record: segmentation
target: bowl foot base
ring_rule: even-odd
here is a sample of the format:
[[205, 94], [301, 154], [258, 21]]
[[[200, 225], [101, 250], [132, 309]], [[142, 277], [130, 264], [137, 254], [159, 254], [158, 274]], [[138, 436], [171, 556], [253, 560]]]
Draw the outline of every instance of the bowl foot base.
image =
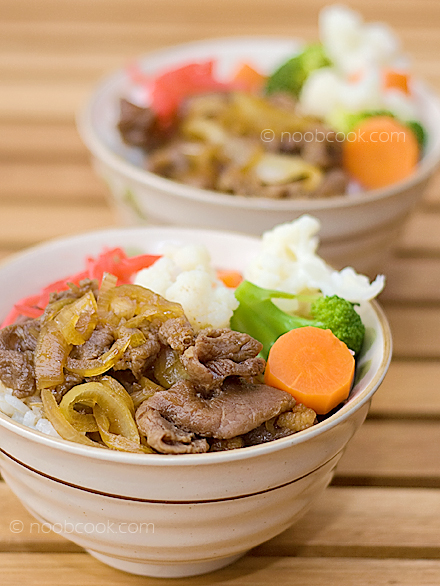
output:
[[152, 577], [175, 578], [199, 575], [217, 570], [231, 564], [247, 553], [244, 552], [230, 556], [210, 560], [186, 562], [164, 563], [137, 562], [108, 555], [88, 549], [87, 552], [100, 561], [116, 569], [134, 574]]

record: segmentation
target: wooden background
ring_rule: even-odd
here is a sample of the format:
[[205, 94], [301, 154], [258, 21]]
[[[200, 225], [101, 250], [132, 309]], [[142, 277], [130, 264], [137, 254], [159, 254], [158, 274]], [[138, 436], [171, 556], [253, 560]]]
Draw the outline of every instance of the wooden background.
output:
[[[5, 484], [0, 482], [0, 583], [5, 586], [25, 584], [32, 586], [113, 586], [151, 584], [201, 585], [211, 584], [235, 586], [272, 584], [320, 586], [440, 585], [440, 363], [440, 175], [436, 176], [423, 202], [407, 226], [394, 258], [387, 268], [388, 286], [381, 300], [393, 329], [395, 352], [389, 374], [373, 402], [371, 414], [342, 459], [333, 484], [302, 521], [286, 533], [253, 551], [235, 565], [213, 574], [187, 580], [165, 581], [130, 576], [104, 566], [56, 534], [14, 533], [9, 529], [12, 520], [21, 520], [28, 529], [32, 520]], [[250, 34], [279, 34], [315, 39], [317, 34], [317, 14], [324, 1], [307, 0], [0, 0], [0, 259], [47, 238], [113, 225], [117, 222], [107, 202], [105, 186], [93, 175], [86, 150], [75, 130], [75, 114], [99, 78], [143, 52], [185, 41], [218, 36]], [[370, 20], [385, 20], [395, 29], [413, 60], [414, 70], [440, 92], [440, 3], [436, 0], [366, 0], [349, 3]]]

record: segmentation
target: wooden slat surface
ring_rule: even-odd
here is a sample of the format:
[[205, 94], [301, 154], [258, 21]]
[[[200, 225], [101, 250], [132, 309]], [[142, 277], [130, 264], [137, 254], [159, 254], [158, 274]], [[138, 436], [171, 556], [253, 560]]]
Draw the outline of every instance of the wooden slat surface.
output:
[[[278, 584], [297, 586], [440, 585], [440, 457], [440, 207], [440, 170], [432, 181], [420, 205], [404, 229], [393, 257], [383, 269], [387, 276], [387, 287], [380, 299], [392, 326], [395, 354], [387, 378], [374, 397], [368, 419], [346, 449], [331, 486], [297, 525], [245, 556], [233, 566], [207, 576], [178, 580], [158, 580], [126, 575], [100, 563], [71, 543], [51, 532], [36, 531], [33, 520], [6, 485], [0, 481], [0, 585], [28, 584], [32, 586], [111, 586], [157, 584], [252, 586]], [[316, 18], [324, 0], [121, 0], [1, 0], [0, 19], [0, 259], [49, 238], [117, 224], [107, 199], [107, 188], [91, 169], [90, 158], [75, 129], [75, 117], [98, 78], [149, 51], [182, 42], [218, 36], [261, 34], [301, 37], [311, 41], [317, 34]], [[368, 20], [384, 20], [394, 27], [419, 74], [440, 94], [440, 3], [434, 0], [353, 0], [350, 5], [361, 10]], [[9, 525], [16, 520], [23, 522], [23, 532], [14, 533]]]

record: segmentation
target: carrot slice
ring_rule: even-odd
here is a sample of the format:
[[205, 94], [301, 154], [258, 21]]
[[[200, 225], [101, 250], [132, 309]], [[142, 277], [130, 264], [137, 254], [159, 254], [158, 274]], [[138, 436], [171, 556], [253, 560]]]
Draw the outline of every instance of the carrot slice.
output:
[[239, 271], [231, 270], [225, 270], [217, 269], [217, 278], [222, 281], [225, 286], [229, 288], [236, 288], [241, 283], [243, 279], [242, 275]]
[[238, 84], [243, 91], [253, 92], [257, 92], [262, 89], [267, 79], [267, 77], [262, 74], [245, 62], [238, 70], [235, 74], [232, 80], [234, 83]]
[[352, 354], [345, 344], [338, 339], [331, 331], [311, 326], [307, 326], [292, 330], [278, 338], [269, 352], [265, 373], [265, 383], [269, 385], [288, 392], [294, 396], [298, 403], [302, 403], [319, 414], [327, 413], [348, 397], [353, 381], [355, 369], [355, 361]]
[[408, 95], [410, 94], [409, 83], [410, 79], [408, 73], [392, 69], [388, 69], [384, 71], [384, 85], [385, 89], [397, 89]]
[[343, 143], [343, 167], [366, 188], [379, 188], [393, 184], [411, 175], [417, 164], [419, 156], [419, 146], [415, 135], [408, 127], [404, 126], [396, 120], [387, 116], [375, 116], [363, 120], [352, 132], [348, 133], [346, 139]]

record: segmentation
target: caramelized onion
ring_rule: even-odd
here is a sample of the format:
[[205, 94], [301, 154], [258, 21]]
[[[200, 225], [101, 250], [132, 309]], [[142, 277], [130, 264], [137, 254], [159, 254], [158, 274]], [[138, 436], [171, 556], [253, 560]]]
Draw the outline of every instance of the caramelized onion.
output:
[[136, 327], [146, 321], [150, 321], [155, 318], [165, 321], [170, 318], [183, 316], [183, 310], [180, 304], [168, 301], [151, 291], [141, 286], [132, 284], [127, 284], [112, 288], [106, 291], [99, 300], [98, 307], [98, 314], [101, 321], [116, 326], [120, 324], [121, 320], [126, 320], [124, 325], [128, 328]]
[[131, 336], [129, 332], [125, 332], [118, 340], [116, 340], [110, 349], [99, 357], [95, 359], [75, 359], [69, 356], [65, 367], [69, 371], [84, 377], [88, 377], [97, 376], [111, 369], [122, 356], [129, 345], [131, 340]]
[[152, 449], [147, 445], [141, 445], [140, 440], [136, 442], [121, 435], [115, 434], [110, 432], [110, 422], [103, 409], [97, 404], [93, 407], [93, 412], [99, 431], [100, 435], [103, 441], [109, 448], [120, 451], [136, 453], [154, 453]]
[[92, 291], [88, 291], [87, 293], [62, 309], [54, 318], [55, 322], [68, 343], [75, 345], [82, 345], [90, 337], [98, 322], [97, 305], [95, 297]]
[[101, 445], [91, 440], [85, 435], [77, 430], [69, 423], [60, 409], [51, 391], [47, 389], [43, 389], [41, 392], [41, 397], [46, 417], [50, 421], [57, 432], [63, 439], [90, 446], [101, 447]]
[[111, 431], [121, 435], [135, 443], [140, 443], [139, 433], [133, 415], [134, 407], [129, 408], [128, 404], [132, 402], [129, 395], [122, 386], [116, 391], [110, 385], [107, 380], [107, 384], [98, 381], [94, 381], [77, 385], [68, 391], [63, 397], [60, 404], [60, 409], [66, 420], [74, 426], [78, 424], [78, 420], [81, 416], [88, 419], [88, 414], [81, 414], [74, 409], [77, 404], [93, 408], [97, 405], [103, 410], [110, 423]]
[[38, 339], [34, 356], [35, 371], [36, 383], [37, 389], [45, 389], [59, 385], [64, 381], [64, 367], [67, 361], [71, 346], [67, 342], [65, 338], [54, 321], [49, 321], [42, 326]]
[[178, 352], [170, 348], [163, 348], [159, 354], [154, 365], [154, 376], [159, 383], [166, 389], [168, 389], [178, 381], [188, 379], [188, 374], [180, 359], [180, 356]]
[[146, 377], [142, 376], [138, 382], [142, 387], [140, 390], [133, 392], [130, 396], [133, 402], [135, 409], [144, 401], [154, 395], [155, 392], [163, 390], [165, 388], [155, 383]]

